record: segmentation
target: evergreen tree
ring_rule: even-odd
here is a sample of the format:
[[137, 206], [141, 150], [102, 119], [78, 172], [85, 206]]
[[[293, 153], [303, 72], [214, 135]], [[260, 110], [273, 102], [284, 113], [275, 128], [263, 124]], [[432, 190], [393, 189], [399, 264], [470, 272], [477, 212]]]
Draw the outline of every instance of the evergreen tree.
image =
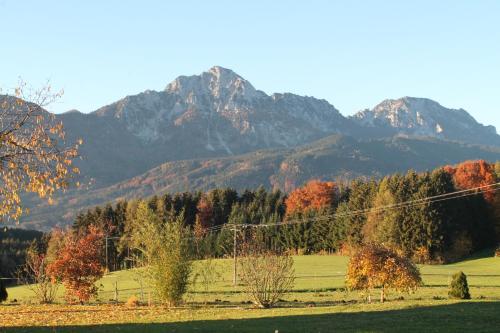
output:
[[217, 225], [221, 225], [227, 222], [233, 206], [238, 200], [238, 196], [236, 191], [232, 189], [228, 188], [222, 189], [215, 189], [211, 191], [207, 194], [208, 199], [211, 203], [213, 208], [214, 224]]
[[395, 203], [398, 204], [397, 208], [394, 208], [393, 213], [397, 222], [396, 231], [398, 240], [396, 246], [408, 256], [412, 254], [416, 233], [416, 226], [420, 223], [417, 221], [416, 211], [417, 207], [413, 205], [401, 205], [404, 203], [413, 200], [415, 197], [420, 185], [420, 178], [414, 171], [410, 170], [406, 175], [401, 175], [397, 174], [391, 177], [390, 187], [395, 199]]
[[341, 239], [335, 242], [347, 245], [349, 247], [356, 247], [362, 244], [363, 242], [362, 228], [366, 222], [366, 214], [354, 212], [362, 212], [372, 207], [373, 198], [376, 192], [377, 186], [375, 181], [364, 182], [361, 180], [356, 180], [351, 183], [349, 194], [350, 193], [348, 201], [339, 205], [336, 214], [337, 216], [334, 227], [335, 231], [333, 233], [337, 234]]
[[[436, 202], [421, 204], [416, 208], [416, 213], [419, 218], [419, 227], [416, 232], [421, 235], [414, 249], [423, 248], [427, 254], [427, 260], [440, 258], [452, 242], [452, 237], [449, 236], [452, 229], [460, 230], [464, 228], [456, 217], [455, 204], [453, 201], [439, 201]], [[452, 179], [448, 173], [441, 169], [438, 169], [431, 173], [426, 175], [425, 180], [417, 193], [414, 197], [417, 200], [425, 198], [454, 192], [455, 190]]]
[[347, 202], [341, 202], [338, 206], [335, 212], [335, 217], [330, 221], [327, 235], [329, 247], [331, 249], [337, 251], [341, 250], [342, 246], [349, 242], [348, 236], [350, 233], [350, 218], [349, 214], [350, 210]]
[[374, 197], [372, 204], [373, 208], [367, 215], [367, 219], [362, 229], [364, 242], [369, 243], [384, 244], [388, 246], [393, 246], [397, 244], [399, 239], [398, 220], [398, 210], [389, 208], [390, 209], [379, 209], [376, 207], [390, 207], [396, 204], [396, 200], [390, 186], [391, 178], [385, 177], [379, 184], [378, 189]]
[[462, 299], [470, 299], [471, 297], [469, 291], [466, 275], [462, 272], [461, 271], [453, 275], [452, 280], [450, 285], [450, 289], [448, 293], [449, 297], [453, 298]]
[[495, 197], [492, 206], [492, 215], [497, 244], [500, 243], [500, 191], [495, 192]]
[[301, 214], [295, 214], [287, 217], [287, 219], [279, 229], [280, 244], [285, 250], [292, 251], [297, 254], [306, 254], [310, 253], [314, 245], [314, 238], [313, 225], [317, 216], [317, 211], [308, 211]]
[[331, 228], [335, 221], [333, 215], [335, 211], [334, 208], [329, 207], [322, 210], [315, 212], [316, 219], [312, 222], [311, 227], [311, 234], [312, 242], [311, 247], [309, 250], [310, 252], [317, 253], [322, 251], [326, 251], [328, 252], [336, 249], [334, 246], [335, 240], [330, 237], [332, 237]]

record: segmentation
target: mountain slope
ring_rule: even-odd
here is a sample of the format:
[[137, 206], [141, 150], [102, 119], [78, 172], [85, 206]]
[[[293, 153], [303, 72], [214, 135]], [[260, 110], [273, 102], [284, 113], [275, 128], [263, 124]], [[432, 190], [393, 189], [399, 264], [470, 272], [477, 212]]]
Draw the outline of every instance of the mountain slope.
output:
[[385, 100], [370, 110], [362, 110], [350, 118], [360, 125], [369, 128], [376, 128], [385, 130], [387, 135], [392, 135], [401, 134], [413, 136], [426, 136], [457, 141], [471, 143], [500, 146], [500, 137], [493, 126], [485, 126], [479, 123], [468, 113], [462, 109], [449, 109], [442, 106], [438, 103], [429, 99], [423, 98], [406, 97], [394, 100], [391, 99]]
[[291, 94], [274, 94], [270, 96], [256, 89], [247, 81], [232, 71], [221, 67], [214, 67], [200, 75], [179, 77], [169, 84], [164, 91], [148, 91], [123, 99], [89, 114], [85, 114], [74, 111], [60, 115], [70, 139], [83, 137], [82, 155], [84, 159], [78, 164], [83, 174], [93, 178], [98, 186], [106, 186], [141, 173], [163, 162], [199, 158], [231, 156], [266, 148], [293, 147], [336, 133], [351, 134], [356, 126], [352, 121], [345, 118], [328, 102], [311, 97], [304, 97]]
[[167, 162], [131, 179], [104, 188], [91, 190], [78, 189], [56, 198], [56, 206], [38, 205], [22, 224], [27, 227], [44, 228], [53, 225], [63, 225], [71, 221], [78, 210], [125, 198], [141, 198], [161, 193], [194, 190], [207, 190], [217, 187], [228, 186], [240, 190], [257, 187], [263, 185], [268, 188], [277, 188], [288, 191], [312, 178], [327, 179], [341, 181], [361, 176], [377, 177], [396, 172], [405, 172], [410, 169], [420, 171], [432, 169], [441, 165], [454, 164], [467, 159], [485, 159], [491, 161], [500, 160], [500, 148], [483, 147], [456, 143], [433, 139], [416, 139], [400, 138], [369, 140], [357, 140], [351, 137], [334, 135], [297, 148], [263, 150], [232, 157], [201, 159]]

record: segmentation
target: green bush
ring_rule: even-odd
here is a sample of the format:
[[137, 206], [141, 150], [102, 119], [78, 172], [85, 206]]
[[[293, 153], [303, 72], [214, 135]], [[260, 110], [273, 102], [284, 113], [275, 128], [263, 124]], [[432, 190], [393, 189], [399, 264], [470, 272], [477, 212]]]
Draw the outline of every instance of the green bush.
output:
[[452, 280], [448, 294], [450, 298], [463, 299], [470, 299], [471, 297], [469, 291], [466, 275], [462, 272], [461, 271], [453, 275]]
[[0, 280], [0, 303], [6, 301], [8, 296], [8, 294], [5, 286], [2, 280]]
[[148, 206], [146, 202], [141, 201], [138, 206], [134, 222], [136, 227], [135, 228], [133, 237], [136, 242], [136, 249], [142, 253], [143, 261], [142, 265], [146, 267], [146, 276], [151, 284], [152, 288], [159, 298], [161, 302], [169, 306], [176, 306], [182, 301], [182, 297], [186, 293], [192, 266], [189, 239], [189, 230], [184, 225], [184, 213], [165, 222], [159, 220]]

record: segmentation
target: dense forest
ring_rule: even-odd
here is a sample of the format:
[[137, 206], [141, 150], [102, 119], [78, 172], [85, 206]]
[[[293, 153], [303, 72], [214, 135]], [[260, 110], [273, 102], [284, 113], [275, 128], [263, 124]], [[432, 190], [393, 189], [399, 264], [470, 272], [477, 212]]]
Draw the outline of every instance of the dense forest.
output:
[[185, 224], [191, 228], [199, 256], [223, 257], [233, 254], [234, 227], [240, 243], [250, 233], [257, 234], [269, 247], [298, 254], [325, 253], [339, 252], [346, 253], [365, 243], [381, 243], [394, 248], [413, 258], [416, 262], [437, 263], [455, 261], [478, 250], [493, 247], [500, 239], [500, 188], [496, 184], [500, 178], [500, 162], [491, 164], [482, 161], [467, 161], [455, 166], [447, 166], [423, 173], [409, 171], [405, 174], [395, 174], [379, 179], [358, 179], [346, 184], [338, 184], [326, 181], [313, 180], [288, 194], [278, 191], [268, 191], [262, 187], [241, 193], [229, 188], [221, 188], [205, 192], [188, 192], [155, 196], [143, 200], [121, 201], [113, 205], [99, 206], [77, 216], [73, 228], [76, 233], [85, 234], [91, 224], [104, 231], [107, 236], [107, 264], [110, 271], [131, 266], [133, 240], [130, 236], [143, 216], [153, 214], [159, 223], [167, 223], [181, 216]]

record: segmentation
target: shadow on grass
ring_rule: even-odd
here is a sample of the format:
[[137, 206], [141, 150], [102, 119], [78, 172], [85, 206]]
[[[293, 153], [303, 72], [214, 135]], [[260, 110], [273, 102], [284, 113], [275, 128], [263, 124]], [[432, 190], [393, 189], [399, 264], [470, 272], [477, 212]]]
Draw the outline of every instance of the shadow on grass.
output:
[[[394, 310], [322, 314], [308, 314], [273, 317], [270, 311], [268, 317], [260, 318], [212, 320], [201, 320], [184, 322], [164, 323], [142, 323], [55, 327], [25, 327], [1, 328], [0, 332], [103, 332], [219, 332], [278, 332], [282, 333], [297, 332], [499, 332], [500, 326], [500, 302], [464, 302], [460, 303]], [[262, 310], [262, 316], [266, 316], [265, 312], [270, 310]]]
[[[328, 307], [336, 305], [341, 305], [356, 304], [360, 302], [357, 300], [352, 300], [344, 301], [346, 300], [335, 301], [337, 300], [332, 301], [328, 300], [324, 301], [320, 300], [308, 301], [304, 301], [292, 300], [294, 301], [279, 300], [275, 306], [275, 307], [280, 308], [291, 308], [298, 309], [296, 308], [319, 307]], [[201, 309], [209, 307], [216, 308], [252, 308], [253, 304], [251, 301], [232, 302], [228, 301], [223, 301], [213, 302], [207, 301], [209, 302], [190, 302], [187, 308], [197, 309]], [[390, 302], [391, 300], [387, 301]]]

